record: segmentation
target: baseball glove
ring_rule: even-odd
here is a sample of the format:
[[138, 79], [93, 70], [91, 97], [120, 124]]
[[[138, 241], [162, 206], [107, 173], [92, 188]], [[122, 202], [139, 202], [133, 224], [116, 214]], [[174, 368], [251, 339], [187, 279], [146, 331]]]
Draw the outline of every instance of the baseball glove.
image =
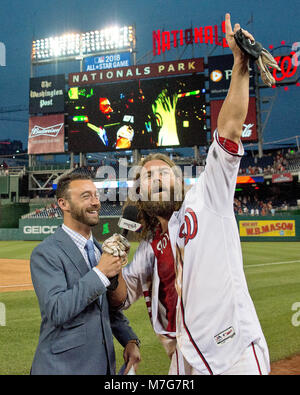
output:
[[116, 233], [115, 234], [103, 242], [102, 247], [103, 252], [110, 254], [117, 257], [117, 256], [122, 257], [124, 262], [123, 265], [127, 264], [128, 260], [127, 259], [127, 255], [129, 251], [130, 247], [130, 244], [126, 238], [120, 234]]
[[278, 65], [276, 61], [270, 53], [264, 48], [263, 48], [262, 44], [256, 41], [252, 42], [250, 39], [245, 36], [240, 28], [234, 35], [235, 40], [240, 49], [251, 59], [256, 62], [259, 68], [262, 80], [266, 86], [272, 87], [275, 83], [275, 80], [269, 69], [269, 68], [274, 68], [280, 71], [280, 67]]

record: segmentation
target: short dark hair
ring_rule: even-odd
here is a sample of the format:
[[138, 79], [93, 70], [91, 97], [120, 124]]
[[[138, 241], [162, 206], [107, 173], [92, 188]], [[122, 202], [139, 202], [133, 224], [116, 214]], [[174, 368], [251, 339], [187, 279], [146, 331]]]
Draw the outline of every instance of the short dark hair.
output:
[[73, 172], [63, 175], [59, 178], [57, 185], [56, 193], [56, 197], [57, 199], [62, 198], [68, 198], [68, 196], [69, 186], [72, 181], [79, 180], [91, 180], [92, 182], [92, 178], [89, 174], [80, 172], [73, 171]]

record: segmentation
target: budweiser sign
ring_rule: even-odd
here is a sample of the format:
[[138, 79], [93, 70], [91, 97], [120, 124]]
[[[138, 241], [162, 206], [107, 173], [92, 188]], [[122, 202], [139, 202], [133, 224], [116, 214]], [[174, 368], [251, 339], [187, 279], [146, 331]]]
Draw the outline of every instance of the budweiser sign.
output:
[[177, 61], [162, 62], [143, 65], [139, 65], [106, 70], [98, 70], [86, 72], [73, 73], [69, 74], [69, 87], [74, 86], [91, 85], [95, 84], [127, 80], [143, 79], [148, 78], [163, 77], [175, 75], [190, 74], [195, 73], [204, 72], [204, 58], [194, 58], [192, 59], [188, 59]]
[[56, 137], [59, 133], [64, 125], [64, 123], [60, 123], [60, 124], [55, 125], [43, 128], [43, 127], [36, 125], [32, 128], [29, 135], [29, 139], [41, 136], [47, 136]]
[[56, 115], [40, 116], [34, 117], [30, 117], [29, 122], [28, 147], [28, 154], [36, 154], [59, 153], [64, 152], [64, 114], [54, 114]]

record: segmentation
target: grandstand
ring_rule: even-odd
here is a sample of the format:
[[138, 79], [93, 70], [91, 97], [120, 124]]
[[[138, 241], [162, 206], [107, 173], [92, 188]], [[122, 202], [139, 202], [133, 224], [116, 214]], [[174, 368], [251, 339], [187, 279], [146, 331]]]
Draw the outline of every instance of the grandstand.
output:
[[[62, 218], [62, 213], [60, 208], [54, 204], [52, 204], [51, 207], [43, 207], [35, 210], [27, 214], [22, 215], [21, 219], [43, 218], [47, 219], [56, 218]], [[118, 203], [113, 203], [103, 202], [101, 205], [100, 216], [121, 216], [122, 212], [122, 206]]]
[[[100, 241], [119, 231], [118, 222], [119, 218], [122, 214], [124, 196], [119, 196], [119, 186], [124, 185], [123, 181], [130, 181], [135, 163], [131, 158], [118, 154], [94, 159], [90, 163], [86, 160], [85, 165], [75, 162], [72, 167], [67, 159], [64, 163], [41, 163], [37, 162], [20, 166], [10, 158], [2, 159], [6, 162], [0, 169], [0, 240], [41, 240], [54, 232], [63, 220], [61, 211], [56, 202], [55, 191], [57, 181], [60, 176], [73, 171], [89, 174], [96, 183], [106, 182], [100, 192], [101, 200], [100, 220], [98, 226], [94, 228], [93, 233]], [[233, 208], [238, 222], [251, 223], [251, 219], [255, 221], [288, 221], [290, 217], [295, 219], [295, 234], [291, 237], [286, 237], [286, 241], [298, 241], [300, 230], [300, 218], [298, 222], [300, 210], [300, 153], [296, 147], [266, 150], [261, 158], [256, 151], [246, 149], [242, 159], [237, 182]], [[194, 156], [175, 155], [166, 150], [165, 153], [170, 155], [176, 164], [180, 168], [188, 186], [192, 185], [195, 180], [203, 170], [206, 162], [206, 152]], [[249, 239], [241, 234], [241, 241], [249, 241]], [[129, 235], [129, 240], [134, 241], [136, 235]], [[254, 240], [252, 241], [261, 241], [261, 237]], [[275, 236], [271, 241], [277, 241]]]
[[[300, 197], [299, 183], [300, 161], [300, 153], [291, 149], [268, 151], [262, 158], [249, 153], [242, 157], [239, 175], [259, 175], [263, 177], [263, 183], [257, 184], [255, 189], [252, 184], [243, 186], [242, 191], [237, 187], [236, 197], [234, 207], [237, 214], [263, 215], [268, 212], [274, 215], [276, 211], [286, 210], [286, 207], [293, 208], [298, 207], [298, 201]], [[75, 165], [73, 170], [66, 165], [57, 165], [28, 167], [24, 166], [5, 166], [0, 168], [0, 189], [5, 185], [4, 179], [13, 176], [18, 176], [20, 189], [18, 195], [20, 203], [25, 202], [29, 203], [29, 212], [23, 215], [21, 219], [36, 218], [61, 218], [61, 212], [55, 201], [55, 192], [52, 187], [57, 177], [71, 171], [84, 172], [92, 176], [96, 180], [100, 178], [102, 166], [111, 166], [117, 179], [107, 178], [113, 182], [119, 180], [120, 175], [128, 175], [133, 165], [126, 167], [123, 160], [113, 162], [111, 158], [107, 163], [103, 160], [99, 166], [83, 166]], [[181, 169], [183, 174], [193, 178], [197, 177], [204, 168], [206, 156], [202, 155], [196, 160], [192, 157], [175, 157], [175, 162]], [[120, 216], [122, 212], [122, 202], [118, 202], [118, 193], [116, 201], [102, 201], [100, 216]], [[291, 173], [291, 181], [282, 183], [279, 189], [277, 184], [272, 183], [272, 176], [287, 173]], [[28, 191], [29, 179], [33, 171], [38, 172], [39, 176], [35, 175], [35, 183], [45, 187], [36, 188], [32, 191]], [[1, 206], [5, 204], [4, 196], [8, 197], [9, 193], [1, 191]], [[10, 199], [5, 200], [10, 203]]]

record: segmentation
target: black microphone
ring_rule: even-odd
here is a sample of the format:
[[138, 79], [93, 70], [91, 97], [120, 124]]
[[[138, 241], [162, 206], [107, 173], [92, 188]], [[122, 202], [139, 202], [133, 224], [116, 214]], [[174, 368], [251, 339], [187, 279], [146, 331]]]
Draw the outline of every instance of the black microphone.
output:
[[122, 217], [119, 220], [118, 225], [122, 230], [122, 236], [126, 237], [129, 231], [137, 232], [141, 229], [142, 225], [138, 222], [138, 210], [136, 206], [126, 206], [123, 213]]

